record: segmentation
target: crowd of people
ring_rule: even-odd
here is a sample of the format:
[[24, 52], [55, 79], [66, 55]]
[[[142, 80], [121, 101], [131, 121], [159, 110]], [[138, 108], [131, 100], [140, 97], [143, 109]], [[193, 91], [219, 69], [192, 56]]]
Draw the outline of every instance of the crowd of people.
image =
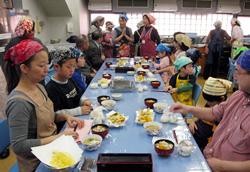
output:
[[[196, 117], [189, 123], [189, 128], [212, 170], [217, 171], [246, 171], [250, 169], [250, 128], [248, 124], [250, 117], [249, 109], [250, 87], [250, 50], [243, 47], [243, 33], [240, 27], [240, 22], [234, 17], [231, 22], [233, 29], [231, 38], [221, 27], [222, 23], [218, 21], [214, 22], [215, 29], [210, 31], [206, 43], [206, 51], [207, 55], [204, 76], [206, 80], [203, 90], [203, 97], [207, 102], [204, 108], [193, 106], [192, 92], [201, 67], [196, 65], [202, 54], [199, 50], [191, 47], [191, 39], [183, 33], [179, 32], [174, 33], [174, 50], [161, 43], [157, 29], [152, 26], [157, 20], [151, 15], [146, 13], [137, 25], [138, 29], [133, 35], [131, 28], [127, 27], [128, 17], [122, 13], [119, 17], [120, 26], [115, 27], [112, 21], [105, 21], [104, 17], [98, 16], [92, 21], [87, 35], [81, 35], [77, 36], [75, 47], [60, 47], [49, 52], [39, 39], [34, 37], [35, 29], [35, 22], [29, 19], [21, 19], [15, 30], [17, 37], [12, 39], [5, 48], [6, 73], [8, 98], [6, 108], [12, 148], [17, 157], [18, 166], [20, 171], [34, 171], [40, 162], [31, 152], [31, 147], [47, 144], [64, 134], [73, 136], [77, 139], [78, 133], [69, 130], [59, 133], [66, 120], [72, 128], [76, 122], [80, 128], [84, 126], [84, 121], [74, 116], [77, 115], [88, 115], [91, 110], [92, 102], [82, 94], [86, 89], [106, 58], [131, 57], [130, 44], [136, 44], [136, 56], [150, 57], [155, 68], [152, 72], [160, 74], [166, 87], [163, 91], [170, 92], [175, 102], [182, 102], [171, 105], [170, 111], [179, 112], [184, 116], [189, 112]], [[224, 39], [228, 41], [236, 55], [231, 56], [237, 61], [234, 76], [240, 88], [227, 100], [227, 92], [232, 83], [228, 81], [216, 78]], [[107, 30], [102, 32], [104, 22]]]

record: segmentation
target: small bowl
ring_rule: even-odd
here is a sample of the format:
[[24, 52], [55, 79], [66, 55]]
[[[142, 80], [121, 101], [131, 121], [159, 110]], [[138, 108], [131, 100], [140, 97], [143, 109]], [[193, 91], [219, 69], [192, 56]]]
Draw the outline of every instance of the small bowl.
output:
[[158, 113], [163, 113], [164, 109], [167, 108], [168, 108], [168, 104], [164, 103], [155, 103], [154, 105], [153, 103], [154, 110]]
[[146, 72], [142, 71], [138, 71], [137, 74], [140, 75], [141, 75], [145, 76], [146, 74]]
[[92, 83], [91, 85], [90, 83], [90, 88], [94, 89], [98, 88], [98, 83]]
[[101, 88], [108, 88], [108, 84], [104, 83], [102, 85], [101, 83]]
[[[82, 143], [84, 148], [89, 151], [93, 151], [98, 149], [101, 145], [102, 141], [103, 140], [101, 136], [96, 134], [91, 134], [93, 135], [88, 135], [84, 136], [81, 140]], [[94, 138], [100, 140], [100, 143], [99, 143], [92, 145], [88, 145], [83, 143], [84, 140], [91, 139], [89, 138]]]
[[[173, 142], [169, 140], [165, 139], [159, 139], [161, 140], [157, 140], [154, 144], [154, 148], [158, 155], [164, 157], [166, 157], [172, 154], [174, 150], [174, 146], [175, 147]], [[167, 150], [157, 148], [156, 145], [158, 143], [162, 141], [164, 141], [168, 143], [173, 145], [173, 147], [171, 149]]]
[[147, 78], [148, 84], [151, 84], [151, 81], [157, 81], [157, 78]]
[[111, 62], [106, 62], [105, 64], [109, 69], [110, 65], [114, 64]]
[[103, 95], [98, 97], [97, 96], [97, 101], [101, 104], [102, 101], [106, 100], [110, 100], [110, 97], [105, 95]]
[[142, 67], [144, 69], [149, 69], [151, 67], [148, 65], [143, 64]]
[[122, 60], [121, 57], [117, 58], [116, 56], [116, 61], [118, 61]]
[[111, 93], [111, 97], [115, 100], [118, 101], [122, 99], [123, 95], [124, 94], [118, 93], [113, 93], [112, 95]]
[[50, 40], [52, 44], [53, 43], [60, 43], [61, 39], [54, 39], [56, 38]]
[[[93, 125], [91, 128], [92, 135], [93, 134], [95, 134], [100, 135], [104, 140], [105, 136], [109, 133], [109, 126], [105, 124], [95, 124], [97, 125]], [[103, 128], [106, 128], [102, 131], [98, 131], [92, 130], [97, 127], [99, 126]]]
[[141, 65], [141, 62], [134, 62], [134, 65], [139, 64]]
[[102, 77], [107, 79], [111, 79], [111, 76], [113, 75], [109, 74], [103, 74]]
[[140, 56], [136, 56], [133, 58], [137, 61], [138, 61], [142, 58]]
[[[146, 98], [144, 101], [145, 105], [150, 108], [152, 109], [153, 108], [153, 104], [157, 103], [157, 99], [153, 98]], [[151, 100], [151, 101], [150, 102], [150, 100]]]
[[161, 84], [161, 82], [159, 81], [151, 81], [151, 86], [154, 88], [158, 88]]
[[118, 65], [112, 65], [114, 64], [110, 65], [110, 68], [114, 70]]
[[129, 57], [121, 57], [121, 60], [125, 60], [128, 61], [129, 59]]
[[[152, 135], [158, 135], [160, 133], [162, 126], [162, 124], [158, 122], [146, 122], [148, 123], [144, 123], [144, 125], [143, 125], [146, 130], [147, 134]], [[159, 129], [152, 130], [150, 129], [145, 128], [152, 125], [160, 127], [159, 128]]]
[[150, 58], [151, 57], [145, 56], [144, 59], [149, 60]]
[[135, 71], [127, 71], [127, 73], [129, 76], [133, 76], [135, 73]]
[[111, 100], [105, 100], [101, 102], [101, 105], [107, 109], [108, 111], [109, 109], [109, 111], [114, 109], [116, 102], [117, 101]]
[[124, 80], [124, 77], [122, 76], [115, 76], [114, 79], [117, 80]]

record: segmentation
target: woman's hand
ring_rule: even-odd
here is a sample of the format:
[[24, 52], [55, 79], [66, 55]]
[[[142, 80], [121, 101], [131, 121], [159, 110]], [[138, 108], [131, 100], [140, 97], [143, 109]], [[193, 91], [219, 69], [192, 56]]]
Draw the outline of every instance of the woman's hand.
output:
[[[152, 70], [152, 73], [158, 74], [160, 72], [157, 70]], [[153, 62], [152, 61], [152, 63], [153, 63]]]
[[69, 126], [73, 128], [73, 126], [74, 128], [77, 122], [79, 128], [82, 128], [84, 125], [84, 120], [70, 115], [68, 115], [67, 118], [67, 122]]
[[192, 134], [196, 133], [195, 132], [195, 130], [198, 130], [198, 128], [195, 122], [192, 120], [189, 125], [189, 128]]
[[153, 61], [152, 62], [153, 65], [157, 63]]
[[90, 73], [90, 76], [93, 78], [95, 75], [95, 73]]
[[78, 138], [79, 134], [76, 132], [68, 130], [63, 131], [61, 134], [64, 135], [62, 134], [66, 135], [70, 135], [69, 136], [71, 135], [75, 140]]
[[215, 158], [207, 158], [206, 160], [211, 169], [211, 170], [216, 172], [217, 171], [223, 171], [223, 169], [221, 165], [222, 165], [222, 160]]
[[87, 106], [92, 107], [92, 101], [91, 101], [87, 99], [88, 100], [84, 100], [83, 102], [83, 106]]
[[122, 33], [123, 36], [127, 35], [126, 34], [126, 28], [123, 28]]
[[169, 111], [171, 112], [185, 114], [189, 112], [189, 106], [183, 104], [179, 102], [172, 104], [170, 107]]
[[209, 50], [209, 48], [207, 46], [205, 49], [205, 54], [208, 54]]

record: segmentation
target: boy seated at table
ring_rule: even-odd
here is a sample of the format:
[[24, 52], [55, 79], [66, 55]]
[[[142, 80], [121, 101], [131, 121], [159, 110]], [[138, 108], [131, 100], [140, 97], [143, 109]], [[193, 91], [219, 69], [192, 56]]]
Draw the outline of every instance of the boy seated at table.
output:
[[[206, 81], [204, 85], [203, 92], [203, 97], [207, 102], [204, 107], [212, 107], [224, 101], [226, 101], [227, 97], [227, 92], [228, 90], [231, 86], [232, 82], [222, 79], [220, 79], [209, 77]], [[202, 120], [198, 119], [200, 118], [194, 117], [190, 123], [189, 128], [195, 139], [197, 144], [201, 150], [202, 151], [212, 138], [211, 138], [218, 124], [218, 123]]]
[[83, 67], [84, 67], [86, 61], [84, 57], [84, 54], [78, 49], [74, 47], [70, 47], [70, 49], [74, 54], [76, 59], [75, 70], [72, 76], [72, 79], [76, 82], [77, 86], [81, 88], [84, 92], [86, 90], [87, 84], [85, 83], [86, 79], [86, 77], [82, 74], [81, 73], [80, 68]]
[[[54, 111], [58, 114], [69, 114], [73, 116], [80, 115], [86, 115], [90, 113], [91, 107], [92, 102], [86, 98], [83, 94], [83, 90], [76, 85], [75, 81], [71, 78], [75, 70], [76, 59], [73, 52], [69, 49], [64, 47], [58, 47], [60, 48], [50, 51], [49, 55], [52, 60], [52, 64], [56, 72], [46, 86], [46, 90], [50, 99], [51, 99], [54, 105]], [[59, 123], [58, 126], [58, 132], [64, 124], [65, 123]]]
[[180, 102], [187, 105], [193, 105], [193, 101], [192, 96], [193, 87], [196, 81], [196, 76], [192, 74], [193, 69], [192, 65], [193, 61], [190, 58], [182, 56], [183, 57], [178, 58], [174, 63], [175, 68], [177, 72], [176, 74], [172, 76], [169, 82], [169, 86], [168, 86], [162, 90], [168, 92], [173, 95], [172, 96], [175, 102]]
[[[168, 67], [169, 69], [169, 71], [168, 72], [164, 72], [160, 73], [160, 75], [165, 85], [168, 86], [169, 81], [172, 75], [175, 74], [174, 69], [174, 67], [170, 59], [171, 51], [171, 49], [165, 45], [161, 44], [159, 44], [156, 48], [156, 50], [157, 54], [160, 59], [160, 63], [154, 62], [152, 62], [152, 63], [156, 69], [157, 68], [158, 70], [161, 69]], [[157, 72], [153, 70], [152, 72], [155, 73]]]
[[191, 48], [187, 50], [186, 53], [187, 56], [190, 57], [193, 62], [193, 70], [192, 74], [193, 74], [197, 77], [201, 70], [201, 66], [197, 66], [196, 63], [198, 62], [199, 58], [202, 58], [202, 52], [199, 50], [195, 48]]

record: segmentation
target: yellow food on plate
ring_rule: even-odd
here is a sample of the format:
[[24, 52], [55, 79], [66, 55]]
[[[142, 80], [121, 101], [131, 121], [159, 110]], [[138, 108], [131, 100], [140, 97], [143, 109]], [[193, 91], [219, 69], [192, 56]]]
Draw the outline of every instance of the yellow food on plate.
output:
[[139, 111], [139, 115], [142, 116], [148, 116], [152, 117], [153, 116], [153, 112], [150, 112], [150, 108], [148, 108], [147, 111], [143, 111], [141, 108]]
[[151, 122], [152, 122], [152, 118], [148, 116], [138, 116], [138, 122], [142, 123]]
[[125, 121], [125, 117], [122, 115], [118, 113], [120, 112], [117, 112], [107, 117], [107, 119], [109, 119], [113, 124], [117, 124], [120, 125]]
[[135, 66], [134, 64], [134, 68], [140, 68], [141, 66], [138, 62]]
[[141, 62], [147, 62], [147, 60], [143, 58], [142, 60], [141, 58]]
[[145, 76], [141, 75], [137, 75], [139, 76], [136, 76], [136, 81], [146, 81]]
[[105, 78], [103, 78], [99, 80], [98, 83], [101, 84], [109, 83], [109, 81]]
[[67, 152], [59, 152], [57, 151], [52, 153], [54, 154], [51, 161], [50, 162], [51, 165], [58, 168], [62, 168], [70, 166], [74, 164], [75, 162], [75, 161], [71, 155]]

